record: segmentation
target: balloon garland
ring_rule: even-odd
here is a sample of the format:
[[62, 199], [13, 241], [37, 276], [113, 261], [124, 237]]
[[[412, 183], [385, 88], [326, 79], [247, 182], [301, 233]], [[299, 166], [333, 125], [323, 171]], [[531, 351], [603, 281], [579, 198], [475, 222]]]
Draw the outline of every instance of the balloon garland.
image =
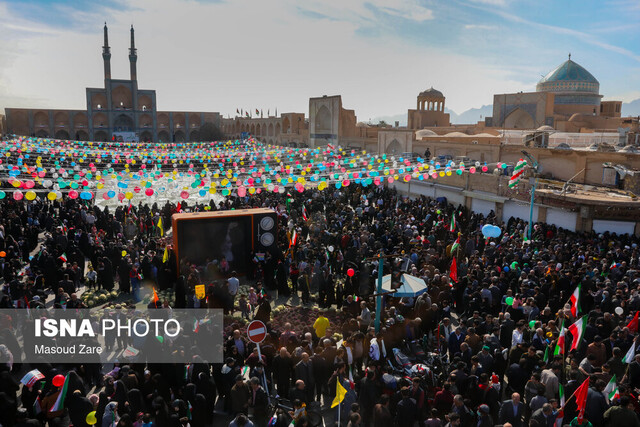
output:
[[[11, 197], [16, 200], [34, 200], [40, 196], [52, 201], [65, 198], [100, 201], [115, 201], [128, 204], [134, 201], [154, 201], [164, 198], [175, 200], [198, 199], [234, 195], [243, 197], [264, 192], [282, 193], [293, 190], [301, 192], [313, 188], [321, 191], [332, 188], [339, 189], [350, 185], [375, 186], [396, 182], [422, 181], [467, 173], [488, 173], [490, 164], [477, 162], [470, 165], [448, 161], [441, 163], [436, 159], [426, 160], [421, 158], [409, 159], [397, 156], [381, 155], [341, 148], [294, 148], [261, 144], [253, 139], [212, 143], [134, 143], [67, 141], [37, 138], [16, 138], [0, 141], [0, 180], [3, 184], [0, 199]], [[506, 168], [507, 164], [499, 162], [490, 166]]]

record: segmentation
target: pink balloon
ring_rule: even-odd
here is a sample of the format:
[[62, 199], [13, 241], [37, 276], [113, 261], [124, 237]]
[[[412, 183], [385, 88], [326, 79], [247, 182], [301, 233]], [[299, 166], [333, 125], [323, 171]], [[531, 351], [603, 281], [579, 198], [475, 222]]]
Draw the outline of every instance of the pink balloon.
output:
[[243, 186], [242, 186], [238, 188], [237, 192], [239, 197], [245, 197], [246, 195], [246, 188]]
[[22, 200], [24, 196], [22, 192], [19, 190], [18, 190], [13, 193], [13, 195], [14, 199], [20, 201], [18, 200]]
[[68, 196], [72, 199], [76, 199], [78, 196], [78, 192], [75, 190], [70, 190], [68, 194]]
[[186, 190], [181, 192], [180, 197], [183, 199], [187, 199], [189, 196], [189, 194]]
[[35, 185], [34, 181], [30, 180], [29, 180], [25, 182], [24, 185], [25, 188], [30, 189], [34, 187]]
[[123, 201], [125, 198], [125, 194], [123, 193], [118, 193], [117, 197], [119, 201]]
[[349, 268], [347, 271], [347, 275], [350, 277], [353, 277], [355, 273], [354, 269], [353, 268]]
[[135, 194], [136, 193], [139, 193], [141, 190], [142, 189], [138, 186], [137, 185], [134, 189]]
[[148, 196], [152, 196], [154, 194], [154, 190], [151, 188], [149, 188], [145, 190], [145, 194]]
[[102, 196], [104, 200], [109, 200], [110, 198], [107, 192], [103, 193], [103, 196]]

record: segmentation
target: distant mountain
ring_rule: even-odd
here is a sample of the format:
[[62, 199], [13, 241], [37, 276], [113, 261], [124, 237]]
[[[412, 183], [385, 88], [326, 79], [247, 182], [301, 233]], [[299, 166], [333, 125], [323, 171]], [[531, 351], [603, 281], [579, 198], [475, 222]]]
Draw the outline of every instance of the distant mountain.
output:
[[640, 98], [628, 103], [623, 103], [622, 106], [622, 115], [623, 117], [634, 116], [640, 116]]
[[[475, 124], [479, 121], [483, 120], [488, 116], [492, 116], [493, 112], [493, 105], [484, 105], [479, 108], [472, 108], [463, 112], [464, 113], [458, 114], [452, 110], [445, 108], [446, 113], [450, 114], [450, 120], [452, 124]], [[389, 116], [380, 116], [373, 119], [372, 124], [376, 124], [383, 119], [387, 124], [394, 125], [395, 121], [399, 121], [399, 126], [407, 126], [407, 114], [405, 113]]]
[[487, 117], [491, 117], [493, 114], [493, 105], [484, 105], [479, 108], [472, 108], [454, 117], [452, 114], [451, 118], [451, 122], [455, 124], [475, 124], [479, 121], [483, 121]]

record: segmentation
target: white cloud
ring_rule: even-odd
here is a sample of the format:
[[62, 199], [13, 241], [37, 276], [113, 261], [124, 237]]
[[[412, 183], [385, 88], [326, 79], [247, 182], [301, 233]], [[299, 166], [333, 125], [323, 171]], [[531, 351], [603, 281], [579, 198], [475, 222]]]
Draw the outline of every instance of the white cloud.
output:
[[496, 26], [492, 25], [472, 24], [468, 24], [464, 26], [465, 29], [470, 30], [496, 30], [499, 28]]
[[507, 2], [507, 0], [469, 0], [474, 3], [478, 3], [483, 4], [494, 6], [506, 6]]
[[[103, 86], [103, 69], [101, 53], [103, 21], [108, 20], [113, 78], [128, 78], [129, 26], [135, 24], [138, 53], [138, 76], [140, 89], [156, 89], [159, 110], [214, 111], [234, 115], [236, 108], [291, 111], [308, 113], [308, 99], [315, 96], [341, 94], [346, 108], [354, 109], [359, 120], [398, 113], [414, 107], [417, 93], [432, 86], [445, 93], [447, 107], [459, 111], [493, 102], [493, 94], [534, 89], [536, 74], [520, 68], [522, 61], [500, 61], [481, 55], [476, 58], [456, 53], [455, 49], [440, 48], [436, 42], [430, 46], [412, 44], [396, 36], [373, 38], [361, 37], [359, 29], [386, 25], [375, 10], [420, 22], [440, 16], [415, 0], [408, 3], [401, 0], [307, 1], [304, 9], [329, 18], [321, 19], [302, 13], [300, 3], [293, 0], [274, 0], [267, 2], [244, 0], [210, 3], [187, 0], [132, 0], [128, 10], [76, 12], [69, 16], [82, 31], [56, 28], [19, 19], [7, 5], [0, 2], [0, 79], [0, 107], [86, 108], [85, 88]], [[22, 28], [8, 28], [3, 22], [11, 22]]]

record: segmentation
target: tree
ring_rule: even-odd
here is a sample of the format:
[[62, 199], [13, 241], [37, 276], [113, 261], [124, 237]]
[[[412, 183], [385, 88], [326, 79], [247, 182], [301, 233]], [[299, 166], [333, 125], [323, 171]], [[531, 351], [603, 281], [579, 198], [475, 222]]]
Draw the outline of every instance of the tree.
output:
[[200, 129], [200, 140], [207, 142], [223, 140], [224, 139], [224, 135], [216, 125], [210, 122], [205, 122]]
[[380, 127], [386, 127], [389, 125], [385, 122], [387, 121], [382, 120], [380, 121], [379, 122], [377, 126]]

